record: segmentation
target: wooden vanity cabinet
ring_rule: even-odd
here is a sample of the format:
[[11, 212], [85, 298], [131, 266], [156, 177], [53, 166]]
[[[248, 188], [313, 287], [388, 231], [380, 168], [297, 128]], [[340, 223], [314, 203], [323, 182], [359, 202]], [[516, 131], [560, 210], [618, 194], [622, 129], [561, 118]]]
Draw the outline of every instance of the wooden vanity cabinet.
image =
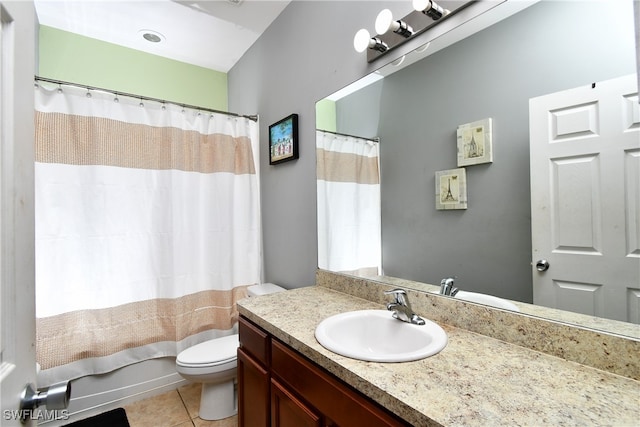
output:
[[270, 337], [266, 332], [240, 317], [239, 322], [239, 336], [240, 344], [237, 354], [237, 377], [238, 387], [237, 391], [238, 405], [238, 425], [250, 427], [270, 426], [270, 420]]
[[410, 425], [295, 351], [243, 317], [240, 317], [239, 329], [240, 345], [238, 352], [238, 427], [319, 427], [406, 426]]

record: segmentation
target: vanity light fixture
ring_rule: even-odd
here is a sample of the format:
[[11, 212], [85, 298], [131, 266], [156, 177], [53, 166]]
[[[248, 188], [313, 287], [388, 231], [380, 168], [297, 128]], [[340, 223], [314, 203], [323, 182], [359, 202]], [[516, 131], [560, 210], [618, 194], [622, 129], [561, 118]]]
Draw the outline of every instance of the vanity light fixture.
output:
[[410, 26], [405, 22], [401, 20], [393, 20], [392, 12], [388, 9], [383, 9], [378, 15], [376, 19], [375, 26], [376, 32], [381, 35], [385, 33], [390, 30], [406, 38], [408, 38], [412, 36], [414, 32], [411, 26]]
[[[433, 0], [412, 0], [413, 8], [409, 13], [400, 19], [394, 16], [390, 9], [383, 9], [377, 16], [375, 23], [376, 35], [371, 35], [366, 29], [362, 29], [357, 32], [353, 41], [355, 50], [360, 53], [366, 52], [367, 62], [372, 62], [419, 35], [431, 29], [470, 5], [476, 4], [477, 0], [464, 0], [451, 11], [444, 8]], [[437, 31], [433, 34], [437, 36]]]
[[388, 45], [377, 37], [371, 37], [370, 33], [365, 29], [360, 29], [356, 34], [353, 42], [355, 50], [360, 53], [364, 52], [367, 48], [375, 50], [379, 52], [384, 52], [388, 50]]
[[413, 0], [413, 7], [415, 11], [421, 12], [434, 20], [438, 20], [449, 13], [451, 13], [448, 10], [443, 8], [436, 3], [432, 0]]

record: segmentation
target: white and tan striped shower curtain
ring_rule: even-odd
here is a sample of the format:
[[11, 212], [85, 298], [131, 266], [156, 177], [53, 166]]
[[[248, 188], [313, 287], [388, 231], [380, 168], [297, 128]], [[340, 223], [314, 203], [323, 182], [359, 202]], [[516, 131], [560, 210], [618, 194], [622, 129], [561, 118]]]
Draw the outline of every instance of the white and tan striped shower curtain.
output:
[[370, 276], [381, 274], [381, 233], [379, 147], [376, 141], [317, 130], [316, 137], [318, 212], [318, 267], [331, 271]]
[[262, 263], [258, 171], [258, 124], [247, 119], [196, 111], [176, 106], [65, 86], [61, 87], [36, 86], [36, 281], [37, 359], [42, 368], [40, 385], [108, 371], [146, 359], [176, 355], [180, 350], [198, 342], [233, 332], [237, 318], [235, 302], [246, 294], [246, 286], [260, 282]]

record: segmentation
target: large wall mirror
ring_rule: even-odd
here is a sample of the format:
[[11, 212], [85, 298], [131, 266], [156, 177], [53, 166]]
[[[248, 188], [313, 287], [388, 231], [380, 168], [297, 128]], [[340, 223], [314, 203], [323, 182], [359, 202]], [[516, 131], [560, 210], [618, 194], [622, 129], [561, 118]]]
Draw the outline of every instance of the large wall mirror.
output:
[[[487, 27], [450, 43], [434, 40], [337, 93], [317, 102], [319, 257], [320, 268], [382, 280], [400, 278], [411, 281], [420, 289], [437, 291], [443, 278], [455, 276], [458, 288], [517, 302], [519, 310], [640, 338], [640, 204], [640, 118], [637, 91], [633, 1], [546, 1], [532, 2]], [[479, 121], [484, 145], [492, 137], [492, 162], [458, 166], [458, 127]], [[463, 168], [466, 189], [467, 209], [436, 209], [436, 173]], [[579, 154], [552, 154], [543, 163], [551, 168], [531, 167], [532, 157], [542, 151], [532, 145], [534, 133], [589, 148]], [[601, 120], [624, 120], [623, 147], [610, 160], [591, 144], [605, 132]], [[532, 222], [538, 208], [553, 211], [553, 220], [545, 226], [552, 235], [548, 253], [532, 246]], [[609, 86], [623, 92], [616, 99], [624, 106], [614, 114], [604, 113]], [[573, 89], [600, 91], [603, 100], [581, 102]], [[339, 240], [324, 238], [324, 232], [335, 223], [340, 223]], [[543, 258], [550, 260], [547, 271], [538, 271], [535, 263]], [[611, 250], [618, 255], [621, 260], [600, 262]], [[548, 183], [536, 189], [537, 175], [545, 175]], [[611, 249], [610, 238], [614, 233], [620, 244], [619, 249]], [[618, 89], [615, 82], [627, 75], [626, 87]], [[612, 162], [615, 173], [606, 172], [604, 164]], [[350, 265], [354, 253], [364, 258]], [[328, 196], [332, 186], [345, 188]], [[578, 266], [577, 272], [570, 272], [567, 266]], [[350, 207], [334, 210], [343, 202]], [[429, 40], [428, 32], [419, 36]]]

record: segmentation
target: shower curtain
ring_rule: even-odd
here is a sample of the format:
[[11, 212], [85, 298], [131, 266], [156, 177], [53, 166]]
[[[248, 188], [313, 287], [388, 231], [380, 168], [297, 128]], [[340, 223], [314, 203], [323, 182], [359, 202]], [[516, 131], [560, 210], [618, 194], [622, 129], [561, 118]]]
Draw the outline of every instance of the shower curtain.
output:
[[258, 124], [248, 119], [184, 108], [173, 104], [149, 101], [68, 86], [57, 87], [41, 83], [36, 86], [36, 163], [35, 167], [36, 235], [36, 291], [37, 359], [42, 369], [38, 379], [41, 386], [87, 375], [104, 373], [141, 360], [174, 355], [190, 345], [236, 331], [236, 301], [246, 295], [246, 286], [259, 283], [262, 265], [258, 170]]
[[380, 198], [379, 146], [377, 141], [318, 130], [316, 134], [317, 156], [318, 232], [318, 263], [320, 268], [332, 271], [361, 275], [376, 275], [381, 273], [381, 231]]

